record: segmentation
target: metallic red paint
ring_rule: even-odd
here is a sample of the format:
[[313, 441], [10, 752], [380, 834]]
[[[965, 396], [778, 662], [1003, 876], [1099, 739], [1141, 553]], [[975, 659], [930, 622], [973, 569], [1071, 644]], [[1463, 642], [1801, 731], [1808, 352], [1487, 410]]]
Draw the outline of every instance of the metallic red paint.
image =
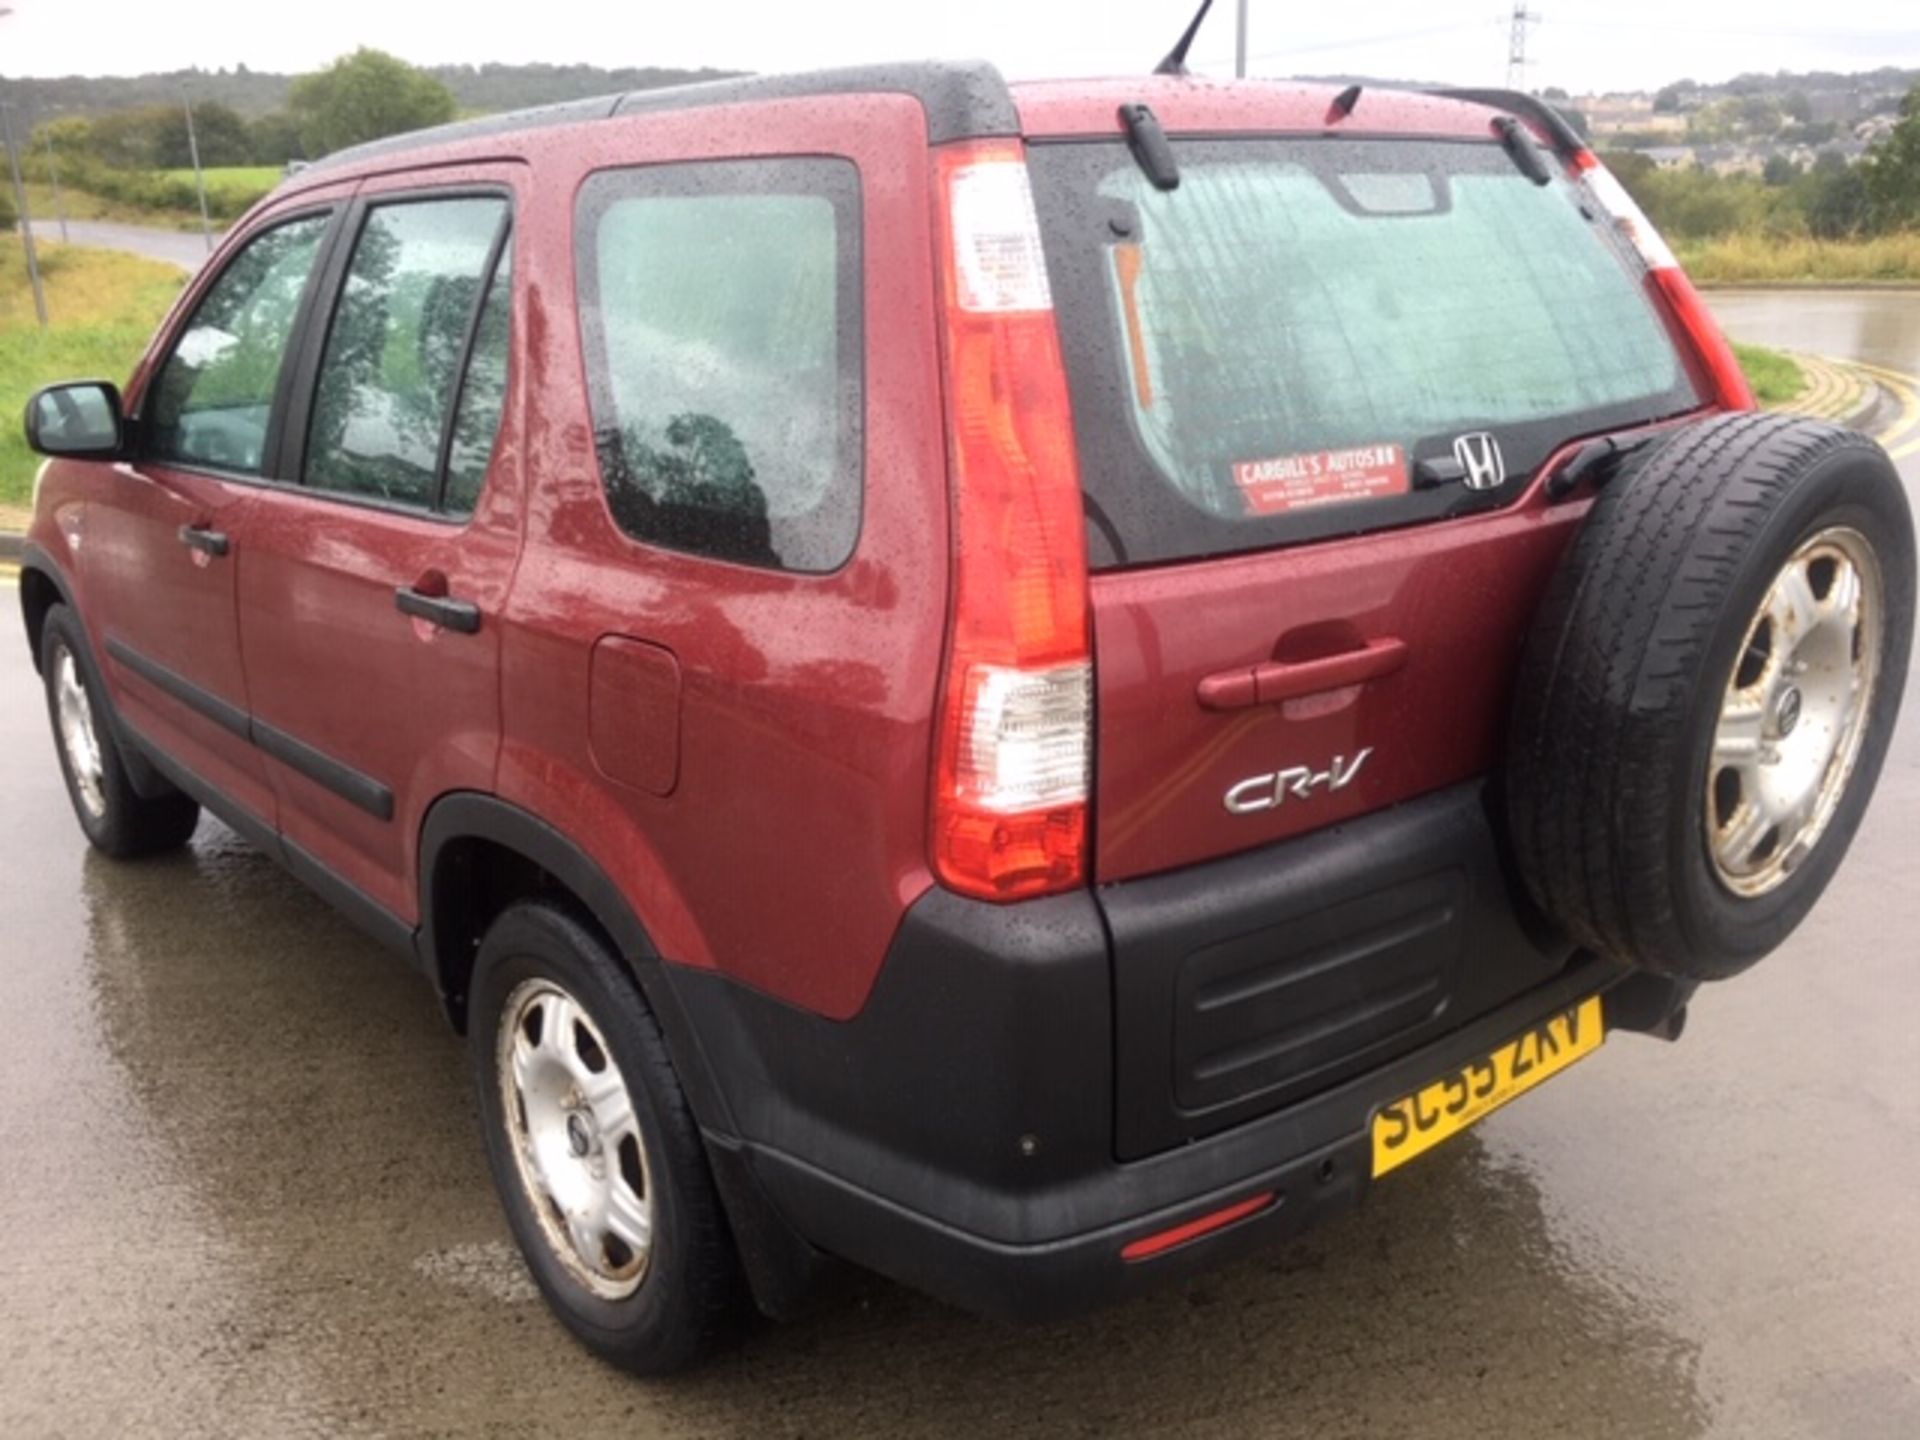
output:
[[[948, 494], [935, 287], [932, 169], [922, 110], [907, 97], [874, 93], [671, 111], [447, 143], [290, 183], [238, 226], [222, 257], [269, 219], [354, 193], [492, 178], [516, 191], [514, 358], [507, 411], [487, 493], [471, 524], [457, 526], [275, 486], [72, 461], [49, 467], [33, 537], [69, 570], [99, 641], [120, 627], [138, 649], [395, 790], [395, 819], [378, 821], [111, 667], [113, 698], [144, 731], [407, 921], [418, 917], [414, 857], [422, 814], [448, 791], [489, 790], [562, 831], [623, 890], [668, 960], [716, 969], [779, 998], [838, 1019], [860, 1011], [905, 908], [928, 889], [929, 775], [950, 599]], [[1538, 490], [1510, 511], [1420, 529], [1093, 579], [1098, 691], [1095, 878], [1139, 876], [1318, 828], [1482, 772], [1492, 764], [1526, 617], [1584, 507], [1548, 507]], [[590, 430], [574, 289], [573, 197], [600, 168], [777, 154], [844, 155], [861, 167], [866, 327], [865, 522], [854, 556], [833, 575], [783, 574], [657, 549], [625, 537], [608, 515]], [[1140, 78], [1016, 86], [1026, 130], [1045, 135], [1115, 134], [1120, 101], [1149, 102], [1169, 129], [1325, 132], [1331, 89]], [[591, 655], [608, 637], [629, 637], [669, 652], [679, 667], [678, 748], [671, 785], [610, 783], [595, 754], [660, 734], [658, 715], [635, 713], [632, 737], [607, 733], [619, 717], [593, 713]], [[1271, 660], [1307, 661], [1390, 638], [1407, 647], [1399, 670], [1334, 693], [1223, 711], [1202, 708], [1202, 677]], [[1492, 113], [1481, 107], [1382, 91], [1367, 93], [1341, 132], [1484, 135]], [[1227, 814], [1221, 799], [1233, 782], [1300, 763], [1318, 768], [1372, 750], [1348, 787], [1251, 815]], [[478, 635], [424, 631], [393, 607], [392, 592], [432, 571], [484, 612]], [[171, 531], [204, 519], [234, 535], [230, 559], [197, 567]], [[163, 327], [156, 358], [221, 263], [217, 256]], [[147, 360], [128, 388], [137, 407], [154, 361]]]

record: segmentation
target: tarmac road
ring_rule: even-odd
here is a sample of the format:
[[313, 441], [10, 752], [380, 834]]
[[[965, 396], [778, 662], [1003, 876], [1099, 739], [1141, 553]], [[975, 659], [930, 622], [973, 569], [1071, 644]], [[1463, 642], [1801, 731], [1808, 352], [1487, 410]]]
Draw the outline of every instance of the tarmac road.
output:
[[[1590, 1060], [1381, 1184], [1359, 1214], [1181, 1290], [1042, 1330], [1012, 1330], [969, 1319], [876, 1280], [854, 1280], [808, 1321], [763, 1332], [742, 1352], [691, 1378], [649, 1386], [605, 1369], [575, 1348], [531, 1293], [488, 1189], [462, 1057], [423, 985], [212, 821], [187, 855], [125, 867], [86, 854], [68, 811], [28, 659], [9, 622], [0, 625], [0, 1379], [0, 1434], [391, 1435], [437, 1433], [676, 1436], [1069, 1435], [1558, 1436], [1917, 1437], [1920, 1423], [1920, 733], [1915, 688], [1876, 803], [1832, 892], [1788, 947], [1746, 978], [1702, 994], [1679, 1046], [1621, 1035]], [[1920, 306], [1901, 353], [1875, 358], [1920, 373]]]
[[[119, 250], [175, 265], [194, 273], [206, 261], [209, 251], [205, 237], [200, 233], [113, 222], [72, 220], [67, 223], [67, 241], [73, 245]], [[32, 227], [35, 240], [43, 247], [62, 243], [62, 230], [57, 220], [35, 217]], [[216, 230], [212, 242], [217, 246], [221, 234]]]

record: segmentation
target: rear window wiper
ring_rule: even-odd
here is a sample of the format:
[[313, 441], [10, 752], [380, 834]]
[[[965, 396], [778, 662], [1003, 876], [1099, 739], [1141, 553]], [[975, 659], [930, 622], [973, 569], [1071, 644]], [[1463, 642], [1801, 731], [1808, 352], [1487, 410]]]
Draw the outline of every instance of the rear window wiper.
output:
[[1546, 482], [1545, 493], [1549, 500], [1563, 500], [1591, 478], [1597, 489], [1613, 477], [1622, 461], [1647, 447], [1657, 437], [1644, 434], [1623, 439], [1616, 436], [1602, 436], [1588, 441]]
[[1511, 116], [1498, 116], [1493, 123], [1502, 145], [1521, 173], [1538, 186], [1546, 186], [1551, 182], [1552, 174], [1543, 153], [1523, 123]]
[[1130, 149], [1141, 170], [1158, 190], [1167, 191], [1175, 190], [1181, 182], [1178, 165], [1167, 136], [1150, 107], [1141, 103], [1130, 103], [1119, 106], [1118, 114], [1127, 134]]

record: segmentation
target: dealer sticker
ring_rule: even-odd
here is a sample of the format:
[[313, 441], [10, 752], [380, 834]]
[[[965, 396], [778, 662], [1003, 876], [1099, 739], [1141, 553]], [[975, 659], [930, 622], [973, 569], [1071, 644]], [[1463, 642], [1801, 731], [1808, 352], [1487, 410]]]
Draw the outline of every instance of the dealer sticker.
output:
[[1234, 463], [1233, 478], [1252, 515], [1272, 515], [1315, 506], [1354, 502], [1407, 493], [1411, 487], [1404, 449], [1396, 444], [1379, 444]]

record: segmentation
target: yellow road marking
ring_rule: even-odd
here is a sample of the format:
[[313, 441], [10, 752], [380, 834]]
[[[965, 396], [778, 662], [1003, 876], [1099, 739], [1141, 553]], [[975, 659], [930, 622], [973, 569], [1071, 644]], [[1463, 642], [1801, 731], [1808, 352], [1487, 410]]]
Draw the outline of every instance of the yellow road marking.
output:
[[1900, 412], [1893, 423], [1874, 437], [1878, 442], [1887, 447], [1897, 460], [1918, 452], [1913, 445], [1899, 445], [1907, 436], [1908, 432], [1920, 427], [1920, 377], [1863, 362], [1849, 362], [1856, 369], [1869, 375], [1900, 402]]

